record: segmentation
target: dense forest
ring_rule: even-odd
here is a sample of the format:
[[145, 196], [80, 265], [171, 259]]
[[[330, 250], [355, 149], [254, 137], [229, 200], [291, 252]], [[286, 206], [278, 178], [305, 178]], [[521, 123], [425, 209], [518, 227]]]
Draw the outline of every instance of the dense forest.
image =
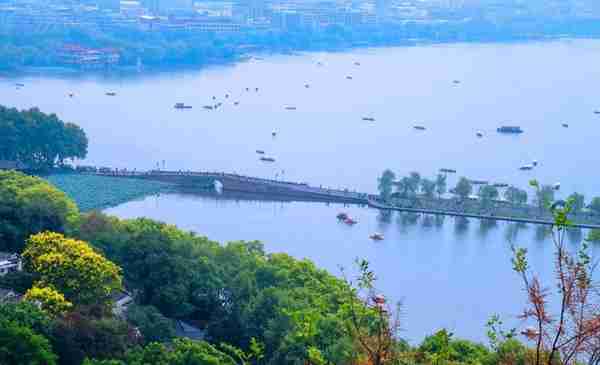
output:
[[16, 161], [33, 170], [49, 169], [57, 165], [62, 166], [67, 159], [85, 158], [87, 154], [88, 140], [84, 131], [78, 125], [63, 122], [54, 114], [45, 114], [36, 108], [20, 111], [16, 109], [0, 106], [0, 160]]

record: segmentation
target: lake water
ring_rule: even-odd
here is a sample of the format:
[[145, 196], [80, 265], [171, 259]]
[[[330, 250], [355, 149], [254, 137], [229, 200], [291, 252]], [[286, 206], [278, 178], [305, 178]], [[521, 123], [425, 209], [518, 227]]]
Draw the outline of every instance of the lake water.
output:
[[[598, 160], [594, 149], [600, 138], [600, 116], [592, 112], [600, 107], [599, 41], [566, 40], [546, 43], [432, 46], [362, 50], [345, 53], [275, 56], [231, 66], [137, 77], [29, 77], [18, 79], [0, 79], [0, 103], [21, 108], [37, 106], [44, 111], [57, 113], [62, 119], [80, 124], [90, 136], [89, 158], [84, 163], [131, 169], [167, 168], [189, 170], [217, 170], [375, 192], [377, 176], [387, 167], [402, 175], [414, 170], [432, 178], [441, 167], [458, 169], [457, 175], [525, 186], [532, 177], [546, 183], [562, 183], [562, 194], [577, 191], [589, 196], [600, 195]], [[514, 225], [499, 223], [493, 228], [474, 220], [466, 225], [450, 217], [441, 222], [407, 216], [383, 217], [375, 210], [310, 203], [262, 202], [187, 195], [163, 195], [125, 204], [107, 211], [122, 217], [149, 216], [193, 230], [220, 241], [259, 239], [269, 252], [286, 252], [298, 258], [308, 258], [336, 274], [340, 265], [348, 267], [357, 256], [369, 259], [380, 277], [380, 289], [391, 298], [404, 300], [404, 336], [415, 341], [441, 327], [448, 327], [464, 338], [484, 339], [484, 323], [491, 314], [499, 313], [509, 320], [521, 311], [523, 294], [516, 276], [511, 271], [508, 237], [529, 249], [533, 266], [544, 278], [552, 277], [552, 250], [550, 242], [539, 239], [539, 230], [532, 226], [520, 229], [514, 239]], [[337, 224], [335, 215], [343, 209], [360, 220], [355, 228]], [[526, 132], [518, 136], [499, 135], [494, 131], [501, 125], [520, 125]], [[278, 160], [272, 164], [259, 163], [255, 150], [260, 148]], [[522, 172], [517, 168], [536, 159], [541, 163], [533, 172]], [[384, 233], [387, 240], [374, 244], [367, 237], [376, 230]], [[174, 110], [176, 101], [192, 105], [192, 110]], [[220, 110], [208, 111], [201, 106], [222, 102]], [[426, 132], [412, 129], [416, 124], [426, 126]], [[26, 86], [18, 91], [13, 83], [22, 82]], [[376, 122], [364, 122], [363, 117], [374, 117]], [[109, 90], [117, 93], [115, 97], [104, 96]], [[485, 138], [475, 138], [480, 129]]]

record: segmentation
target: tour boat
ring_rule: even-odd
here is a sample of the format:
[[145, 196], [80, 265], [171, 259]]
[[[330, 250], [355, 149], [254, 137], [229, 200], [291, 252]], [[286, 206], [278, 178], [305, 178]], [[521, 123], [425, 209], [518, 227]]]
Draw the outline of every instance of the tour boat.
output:
[[106, 92], [105, 95], [108, 96], [116, 96], [116, 92]]
[[456, 173], [457, 171], [458, 170], [447, 168], [441, 168], [439, 171], [443, 173]]
[[265, 154], [265, 151], [263, 150], [256, 150], [256, 153], [259, 154]]
[[380, 233], [375, 233], [371, 235], [370, 234], [369, 238], [375, 241], [379, 241], [384, 240], [384, 235]]
[[525, 171], [533, 170], [534, 166], [532, 165], [524, 165], [519, 168], [520, 170]]
[[344, 219], [344, 223], [348, 225], [352, 225], [350, 226], [357, 224], [358, 222], [350, 217], [346, 217], [348, 218]]
[[482, 138], [483, 136], [483, 132], [479, 131], [476, 132], [477, 137]]
[[176, 103], [174, 106], [175, 109], [191, 109], [192, 107], [193, 106], [187, 105], [186, 105], [183, 103]]
[[518, 126], [502, 126], [498, 128], [497, 127], [497, 131], [500, 133], [513, 134], [519, 134], [525, 132]]
[[565, 128], [568, 128], [569, 126], [569, 124], [565, 123], [564, 123], [561, 125]]
[[270, 157], [261, 157], [260, 160], [266, 162], [275, 162], [275, 159]]
[[375, 118], [371, 117], [363, 117], [362, 120], [365, 121], [371, 121], [371, 122], [375, 121]]
[[427, 129], [423, 126], [417, 125], [413, 127], [414, 129], [419, 130], [425, 130]]

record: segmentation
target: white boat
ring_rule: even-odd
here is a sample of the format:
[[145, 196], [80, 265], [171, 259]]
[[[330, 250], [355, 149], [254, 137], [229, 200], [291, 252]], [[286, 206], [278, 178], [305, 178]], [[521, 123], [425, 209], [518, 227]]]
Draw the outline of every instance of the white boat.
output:
[[561, 184], [559, 183], [555, 183], [553, 186], [554, 190], [560, 190]]

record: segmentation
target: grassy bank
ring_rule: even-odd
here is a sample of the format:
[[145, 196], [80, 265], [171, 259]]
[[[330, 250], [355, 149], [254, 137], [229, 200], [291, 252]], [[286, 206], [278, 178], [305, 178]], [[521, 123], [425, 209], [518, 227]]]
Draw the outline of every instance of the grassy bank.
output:
[[175, 190], [173, 186], [165, 183], [143, 180], [89, 175], [71, 174], [53, 174], [45, 177], [50, 182], [63, 191], [72, 199], [73, 199], [83, 212], [102, 209], [119, 205], [132, 200], [155, 194], [172, 191]]

